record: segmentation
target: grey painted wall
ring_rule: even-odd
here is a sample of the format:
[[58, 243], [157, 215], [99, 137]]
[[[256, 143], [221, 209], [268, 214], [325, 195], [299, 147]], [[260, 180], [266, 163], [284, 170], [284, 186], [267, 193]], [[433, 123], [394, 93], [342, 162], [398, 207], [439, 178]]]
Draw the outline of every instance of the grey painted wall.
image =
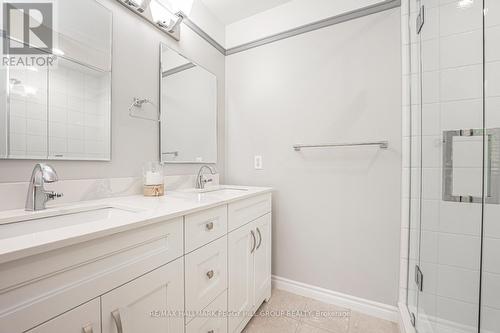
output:
[[[273, 275], [391, 305], [397, 305], [398, 292], [400, 224], [401, 133], [401, 95], [400, 12], [398, 8], [326, 28], [230, 56], [226, 58], [227, 158], [227, 183], [273, 186], [276, 190], [274, 194], [273, 245]], [[294, 151], [292, 145], [298, 143], [315, 143], [371, 140], [390, 140], [390, 149], [382, 151], [375, 148], [347, 148]], [[253, 170], [254, 155], [263, 155], [264, 170]]]
[[[128, 117], [128, 108], [134, 96], [149, 98], [157, 105], [159, 101], [159, 43], [163, 42], [176, 49], [217, 75], [218, 79], [219, 139], [219, 156], [218, 171], [224, 173], [224, 112], [225, 60], [221, 54], [188, 28], [183, 25], [181, 42], [177, 42], [164, 34], [132, 13], [114, 0], [102, 0], [101, 2], [113, 11], [112, 116], [112, 162], [84, 162], [54, 161], [50, 162], [57, 170], [61, 179], [111, 178], [117, 177], [140, 176], [143, 162], [158, 159], [158, 123]], [[28, 181], [33, 165], [38, 161], [0, 160], [0, 183], [23, 181]], [[167, 165], [165, 168], [166, 174], [194, 174], [200, 165]]]

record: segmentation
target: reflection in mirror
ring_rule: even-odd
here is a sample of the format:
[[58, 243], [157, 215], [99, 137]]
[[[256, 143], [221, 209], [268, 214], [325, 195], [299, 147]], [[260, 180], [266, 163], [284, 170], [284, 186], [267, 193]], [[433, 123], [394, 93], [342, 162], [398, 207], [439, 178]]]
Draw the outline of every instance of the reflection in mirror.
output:
[[57, 49], [55, 53], [61, 55], [61, 52], [67, 59], [73, 59], [77, 62], [82, 63], [107, 71], [111, 71], [112, 53], [112, 13], [96, 0], [57, 0], [57, 4], [55, 8], [57, 20], [56, 31]]
[[8, 111], [5, 118], [6, 122], [7, 135], [5, 139], [5, 143], [2, 148], [3, 152], [2, 156], [9, 158], [19, 158], [44, 159], [47, 155], [47, 77], [47, 67], [33, 67], [17, 66], [8, 68], [6, 72], [8, 79], [7, 85], [8, 101], [2, 105], [2, 109]]
[[[54, 7], [57, 24], [53, 27], [55, 42], [53, 52], [55, 59], [52, 66], [29, 66], [19, 65], [0, 68], [0, 159], [52, 159], [75, 160], [110, 160], [111, 73], [112, 13], [101, 4], [94, 0], [57, 0]], [[14, 45], [19, 42], [9, 40]]]
[[161, 114], [160, 133], [161, 161], [168, 163], [217, 163], [217, 80], [215, 75], [169, 48], [165, 45], [161, 45]]
[[57, 68], [49, 68], [50, 96], [48, 130], [49, 130], [48, 155], [50, 159], [56, 159], [105, 160], [109, 158], [110, 152], [110, 84], [111, 76], [109, 72], [91, 68], [63, 59], [59, 59]]

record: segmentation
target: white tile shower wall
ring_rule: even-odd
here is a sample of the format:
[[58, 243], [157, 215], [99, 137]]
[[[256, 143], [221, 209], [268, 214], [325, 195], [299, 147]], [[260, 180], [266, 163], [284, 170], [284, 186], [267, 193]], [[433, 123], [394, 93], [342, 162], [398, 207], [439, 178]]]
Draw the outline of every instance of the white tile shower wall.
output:
[[[439, 198], [427, 197], [426, 199], [439, 201], [439, 228], [435, 231], [426, 230], [426, 225], [422, 221], [423, 237], [422, 247], [426, 246], [426, 240], [435, 239], [436, 291], [424, 289], [423, 293], [433, 303], [432, 307], [421, 306], [420, 310], [425, 312], [431, 325], [438, 327], [457, 325], [463, 329], [474, 331], [478, 323], [479, 293], [480, 241], [479, 235], [470, 232], [481, 228], [481, 216], [480, 205], [445, 202], [441, 200], [441, 186], [439, 186]], [[465, 4], [459, 1], [449, 1], [433, 8], [437, 24], [432, 36], [439, 46], [439, 51], [436, 55], [439, 65], [436, 71], [430, 72], [438, 78], [439, 86], [431, 88], [440, 106], [437, 111], [442, 113], [438, 118], [444, 122], [440, 125], [441, 131], [452, 129], [469, 128], [473, 125], [481, 125], [474, 120], [482, 120], [482, 107], [477, 104], [482, 99], [482, 3], [478, 1]], [[470, 193], [481, 196], [481, 169], [482, 157], [476, 158], [474, 151], [482, 152], [482, 142], [455, 142], [454, 193]], [[430, 183], [441, 184], [441, 175], [442, 161], [440, 157], [437, 177], [432, 179], [425, 176], [428, 171], [424, 169], [423, 187]], [[443, 148], [441, 144], [434, 147], [423, 147], [423, 159], [437, 154], [441, 157]], [[460, 114], [452, 109], [458, 106], [466, 111]], [[479, 106], [467, 110], [462, 104]], [[457, 128], [447, 128], [452, 121]], [[429, 262], [428, 258], [420, 257], [423, 263]], [[472, 176], [475, 170], [479, 171], [476, 178]], [[456, 52], [457, 56], [451, 56], [457, 49], [464, 52]], [[424, 0], [422, 5], [426, 5], [430, 2]], [[424, 75], [428, 75], [424, 65]], [[423, 214], [427, 206], [422, 206]], [[424, 96], [423, 103], [428, 102]], [[460, 115], [466, 115], [461, 120]], [[475, 123], [468, 123], [471, 119]]]
[[[410, 277], [413, 273], [413, 265], [418, 257], [418, 243], [422, 243], [420, 257], [426, 280], [424, 292], [420, 294], [420, 311], [428, 321], [429, 326], [423, 325], [421, 331], [448, 332], [474, 331], [477, 324], [479, 279], [481, 215], [481, 207], [477, 204], [460, 204], [441, 201], [441, 146], [438, 142], [442, 131], [465, 128], [482, 128], [482, 1], [422, 0], [427, 9], [426, 21], [422, 34], [422, 49], [417, 48], [414, 27], [417, 1], [406, 0], [402, 4], [403, 43], [403, 80], [403, 113], [413, 112], [403, 115], [404, 156], [408, 156], [403, 171], [404, 175], [411, 175], [412, 194], [408, 195], [409, 178], [403, 178], [403, 202], [412, 197], [409, 204], [405, 204], [402, 216], [402, 238], [408, 233], [409, 215], [411, 221], [410, 256], [408, 260], [408, 248], [402, 247], [401, 260], [402, 272], [410, 259]], [[484, 215], [484, 269], [482, 319], [484, 332], [500, 332], [500, 307], [497, 301], [500, 291], [499, 247], [500, 228], [497, 228], [500, 211], [497, 205], [486, 205]], [[485, 52], [486, 66], [486, 126], [490, 128], [500, 127], [497, 97], [500, 93], [497, 82], [500, 72], [500, 48], [497, 40], [500, 35], [500, 6], [498, 1], [486, 0]], [[482, 151], [481, 147], [470, 145], [462, 150], [462, 160], [468, 163], [456, 171], [456, 176], [470, 179], [477, 173], [476, 183], [481, 183], [480, 170], [476, 164], [482, 160], [474, 156], [474, 151]], [[410, 309], [416, 304], [414, 283], [401, 279], [401, 289], [400, 302], [405, 302], [408, 287]], [[409, 165], [418, 169], [420, 153], [422, 153], [423, 179], [423, 200], [420, 207], [418, 196], [420, 173], [407, 170]], [[423, 98], [422, 113], [418, 101], [418, 62], [422, 61]], [[408, 11], [412, 17], [409, 23], [410, 34], [404, 35], [408, 28]], [[469, 190], [476, 190], [471, 184], [460, 184]], [[422, 136], [422, 152], [419, 147], [420, 128]], [[420, 208], [422, 214], [421, 227], [419, 220]]]

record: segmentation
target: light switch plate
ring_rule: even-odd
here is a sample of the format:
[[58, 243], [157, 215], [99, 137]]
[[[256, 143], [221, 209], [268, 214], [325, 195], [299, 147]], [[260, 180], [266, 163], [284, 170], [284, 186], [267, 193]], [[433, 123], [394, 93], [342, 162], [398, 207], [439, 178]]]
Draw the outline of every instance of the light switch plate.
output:
[[263, 169], [263, 165], [262, 156], [258, 155], [255, 155], [254, 158], [254, 167], [256, 170], [260, 170]]

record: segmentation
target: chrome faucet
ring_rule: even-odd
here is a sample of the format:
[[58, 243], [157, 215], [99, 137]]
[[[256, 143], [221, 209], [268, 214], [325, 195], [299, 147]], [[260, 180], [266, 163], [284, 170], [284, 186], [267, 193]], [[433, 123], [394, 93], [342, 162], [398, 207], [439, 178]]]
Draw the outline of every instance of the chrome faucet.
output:
[[44, 183], [52, 183], [58, 181], [58, 177], [56, 172], [51, 166], [47, 164], [40, 163], [35, 165], [32, 174], [30, 181], [26, 202], [25, 209], [27, 211], [35, 211], [42, 210], [46, 209], [46, 202], [63, 196], [63, 193], [56, 193], [52, 191], [46, 191], [44, 187]]
[[196, 181], [196, 189], [204, 189], [206, 183], [211, 182], [214, 180], [210, 178], [208, 179], [204, 179], [204, 175], [203, 173], [204, 169], [208, 169], [212, 175], [215, 175], [217, 171], [216, 170], [214, 167], [207, 165], [203, 165], [199, 170]]

